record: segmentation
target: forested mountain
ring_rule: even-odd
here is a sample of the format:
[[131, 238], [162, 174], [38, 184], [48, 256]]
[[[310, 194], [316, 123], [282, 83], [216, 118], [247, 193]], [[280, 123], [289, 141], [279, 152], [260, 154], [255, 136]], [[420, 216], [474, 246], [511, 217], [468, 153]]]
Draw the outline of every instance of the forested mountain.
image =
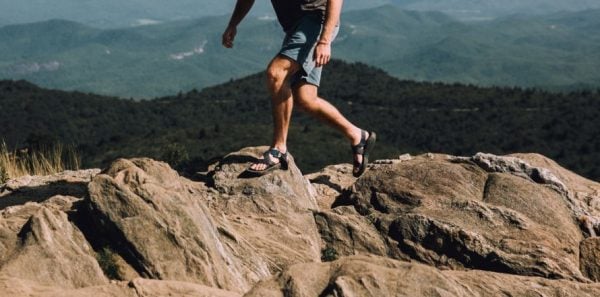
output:
[[[429, 81], [459, 82], [483, 85], [538, 87], [563, 90], [600, 87], [600, 10], [571, 13], [561, 13], [540, 17], [513, 16], [486, 22], [461, 23], [441, 13], [405, 11], [391, 5], [375, 9], [349, 12], [344, 14], [340, 33], [333, 49], [334, 57], [350, 61], [359, 61], [382, 68], [398, 78]], [[228, 17], [207, 17], [199, 19], [132, 28], [102, 30], [71, 22], [58, 20], [24, 25], [7, 26], [0, 28], [0, 79], [25, 79], [45, 87], [84, 91], [125, 97], [148, 98], [201, 88], [244, 76], [262, 70], [279, 48], [283, 33], [274, 18], [250, 17], [240, 26], [235, 48], [231, 51], [220, 46], [220, 37]]]
[[[471, 155], [479, 151], [500, 154], [516, 152], [537, 152], [550, 157], [578, 173], [596, 180], [600, 180], [600, 123], [596, 114], [600, 108], [600, 91], [590, 92], [554, 93], [531, 89], [507, 88], [484, 88], [467, 85], [401, 81], [371, 66], [335, 61], [326, 68], [321, 94], [339, 108], [350, 119], [363, 127], [377, 131], [380, 139], [374, 158], [396, 157], [403, 153], [441, 152], [458, 155]], [[133, 101], [74, 92], [45, 90], [25, 82], [3, 81], [0, 85], [0, 134], [10, 147], [37, 146], [56, 141], [75, 144], [82, 155], [86, 167], [103, 165], [121, 156], [149, 156], [168, 160], [183, 168], [199, 169], [209, 159], [246, 146], [270, 144], [271, 112], [261, 73], [214, 87], [149, 101]], [[290, 134], [289, 147], [304, 172], [309, 172], [330, 164], [351, 161], [349, 144], [337, 132], [301, 114], [295, 114]]]
[[[115, 28], [186, 19], [193, 19], [206, 16], [214, 16], [230, 14], [235, 4], [236, 0], [124, 0], [55, 0], [51, 1], [37, 0], [0, 0], [0, 25], [17, 24], [45, 21], [53, 19], [63, 19], [103, 28]], [[371, 8], [389, 3], [388, 0], [344, 0], [344, 10]], [[254, 15], [273, 15], [271, 4], [269, 0], [256, 0], [254, 7], [251, 12]]]
[[[44, 21], [52, 19], [63, 19], [103, 28], [112, 28], [168, 21], [220, 15], [231, 13], [236, 0], [173, 0], [169, 1], [157, 0], [55, 0], [51, 1], [35, 0], [0, 0], [0, 25], [17, 24]], [[427, 11], [441, 11], [459, 19], [470, 20], [480, 20], [515, 14], [542, 14], [563, 11], [573, 11], [600, 8], [600, 2], [596, 0], [505, 0], [501, 1], [489, 0], [351, 0], [344, 0], [344, 9], [349, 10], [371, 8], [392, 3], [404, 9]], [[256, 15], [273, 15], [269, 0], [256, 0], [254, 9], [250, 12]]]
[[516, 14], [542, 14], [553, 13], [563, 11], [576, 11], [600, 8], [600, 2], [595, 0], [573, 0], [569, 1], [553, 0], [504, 0], [500, 1], [494, 0], [391, 0], [389, 1], [406, 9], [417, 10], [428, 10], [441, 11], [460, 19], [473, 21], [490, 19], [498, 17]]

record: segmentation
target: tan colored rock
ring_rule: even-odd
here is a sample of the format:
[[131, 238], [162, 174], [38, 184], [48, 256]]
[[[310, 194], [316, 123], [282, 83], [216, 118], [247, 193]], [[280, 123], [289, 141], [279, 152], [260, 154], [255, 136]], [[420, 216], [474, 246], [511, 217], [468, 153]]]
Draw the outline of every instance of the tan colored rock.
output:
[[226, 156], [210, 173], [210, 187], [182, 178], [165, 163], [146, 159], [118, 160], [89, 184], [90, 207], [98, 226], [120, 246], [124, 246], [120, 252], [140, 274], [150, 278], [195, 282], [209, 286], [239, 292], [249, 289], [252, 284], [292, 264], [320, 260], [319, 237], [311, 210], [317, 208], [314, 190], [292, 162], [288, 171], [281, 171], [259, 178], [244, 178], [240, 176], [261, 149], [248, 149]]
[[[323, 248], [322, 253], [332, 252], [335, 251], [335, 256], [368, 255], [374, 255], [387, 256], [395, 251], [388, 248], [387, 237], [381, 234], [368, 218], [358, 214], [354, 208], [350, 206], [341, 206], [330, 210], [315, 212], [315, 220], [318, 226], [321, 237], [323, 241], [321, 245]], [[398, 258], [403, 256], [400, 254], [396, 254]], [[331, 259], [322, 259], [329, 261]]]
[[[220, 161], [214, 170], [212, 184], [219, 194], [213, 195], [208, 204], [215, 220], [219, 222], [220, 232], [224, 239], [224, 244], [234, 248], [236, 256], [248, 265], [250, 261], [256, 261], [253, 266], [261, 271], [259, 279], [264, 279], [264, 275], [276, 273], [288, 266], [297, 263], [318, 261], [320, 257], [320, 239], [312, 211], [318, 209], [315, 190], [294, 163], [293, 156], [290, 160], [290, 169], [286, 171], [279, 171], [257, 178], [245, 178], [244, 172], [256, 158], [260, 157], [267, 147], [243, 149], [227, 156]], [[253, 283], [259, 280], [254, 278]]]
[[72, 204], [79, 199], [72, 197], [56, 196], [41, 204], [35, 203], [29, 203], [23, 206], [13, 206], [0, 212], [0, 249], [2, 253], [0, 264], [0, 275], [10, 277], [31, 280], [39, 283], [67, 288], [78, 288], [109, 283], [95, 259], [95, 253], [79, 229], [70, 222], [65, 211], [72, 208]]
[[[14, 182], [0, 191], [0, 296], [237, 296], [247, 292], [248, 296], [600, 296], [598, 284], [589, 284], [589, 279], [598, 280], [598, 238], [583, 239], [598, 232], [598, 184], [578, 177], [539, 155], [501, 156], [482, 154], [466, 158], [435, 154], [374, 162], [359, 180], [352, 178], [349, 164], [331, 166], [304, 177], [292, 161], [289, 171], [277, 171], [262, 177], [249, 177], [243, 172], [266, 148], [245, 148], [226, 156], [212, 165], [199, 183], [181, 177], [165, 163], [144, 158], [116, 161], [101, 173], [71, 173], [48, 177], [30, 177]], [[112, 269], [122, 281], [109, 281], [99, 268], [98, 259]], [[100, 252], [107, 251], [104, 258], [98, 257], [92, 246]]]
[[588, 238], [582, 241], [580, 248], [580, 260], [581, 270], [585, 276], [594, 281], [600, 282], [600, 237], [596, 237], [592, 238]]
[[240, 294], [192, 283], [173, 281], [166, 281], [152, 280], [139, 278], [132, 280], [128, 285], [135, 290], [138, 297], [159, 297], [166, 296], [189, 297], [240, 297]]
[[42, 202], [51, 197], [58, 195], [71, 196], [81, 198], [87, 193], [87, 185], [93, 176], [99, 173], [100, 169], [88, 169], [77, 171], [68, 171], [46, 176], [25, 176], [9, 180], [6, 184], [0, 186], [0, 210], [13, 205], [21, 205], [30, 202]]
[[317, 172], [304, 176], [309, 180], [316, 191], [319, 208], [323, 210], [330, 209], [345, 198], [342, 196], [351, 189], [350, 188], [357, 179], [352, 175], [352, 164], [340, 164], [338, 165], [334, 165], [328, 166]]
[[0, 297], [86, 297], [90, 296], [97, 297], [138, 297], [134, 290], [128, 288], [126, 283], [120, 284], [108, 284], [100, 286], [94, 286], [77, 289], [62, 288], [59, 286], [54, 286], [42, 285], [33, 281], [0, 276]]
[[591, 297], [600, 295], [600, 284], [583, 284], [571, 281], [559, 280], [551, 280], [535, 277], [527, 277], [481, 271], [441, 271], [433, 267], [415, 263], [405, 262], [378, 257], [352, 256], [329, 263], [308, 263], [294, 265], [279, 275], [271, 279], [262, 281], [244, 296], [249, 297], [277, 297], [324, 296], [346, 296], [377, 297], [382, 296], [423, 297], [436, 296], [455, 297], [506, 296], [535, 297], [539, 296], [574, 297]]
[[204, 286], [198, 284], [172, 281], [165, 281], [142, 279], [141, 278], [135, 279], [130, 282], [112, 282], [108, 284], [100, 286], [94, 286], [78, 289], [70, 289], [41, 285], [35, 282], [12, 278], [0, 277], [0, 297], [85, 297], [89, 296], [98, 297], [162, 297], [166, 296], [175, 297], [239, 297], [239, 294]]
[[564, 185], [565, 198], [570, 207], [573, 209], [574, 214], [579, 221], [586, 235], [596, 236], [600, 235], [600, 183], [584, 178], [562, 167], [554, 161], [539, 154], [515, 154], [510, 155], [519, 158], [536, 168], [543, 168], [550, 173]]
[[[388, 256], [400, 259], [412, 258], [427, 264], [454, 269], [473, 268], [514, 274], [583, 280], [583, 276], [579, 270], [578, 246], [583, 236], [564, 197], [552, 185], [542, 184], [514, 174], [490, 172], [496, 161], [483, 168], [475, 162], [460, 160], [448, 156], [434, 155], [420, 157], [400, 163], [375, 166], [356, 182], [352, 196], [353, 205], [383, 237], [380, 242], [386, 243], [386, 248], [374, 250], [373, 254], [380, 255], [384, 249]], [[356, 220], [350, 216], [330, 221], [324, 233], [334, 234], [323, 240], [342, 248], [342, 255], [363, 253], [364, 247], [354, 252], [347, 249], [354, 244], [344, 232], [330, 232], [326, 230], [342, 230]], [[360, 229], [375, 235], [362, 221]]]

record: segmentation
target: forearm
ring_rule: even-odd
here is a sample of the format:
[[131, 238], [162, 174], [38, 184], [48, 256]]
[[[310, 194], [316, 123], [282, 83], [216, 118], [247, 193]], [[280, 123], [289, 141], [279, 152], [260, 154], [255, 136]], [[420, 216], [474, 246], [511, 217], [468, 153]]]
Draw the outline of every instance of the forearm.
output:
[[244, 18], [248, 13], [252, 7], [255, 1], [256, 0], [237, 0], [237, 2], [235, 8], [228, 25], [230, 27], [237, 27], [239, 24]]
[[324, 24], [322, 29], [321, 36], [318, 43], [325, 44], [330, 44], [333, 40], [333, 34], [335, 30], [335, 27], [339, 24], [340, 18], [343, 2], [343, 0], [328, 0], [327, 5]]

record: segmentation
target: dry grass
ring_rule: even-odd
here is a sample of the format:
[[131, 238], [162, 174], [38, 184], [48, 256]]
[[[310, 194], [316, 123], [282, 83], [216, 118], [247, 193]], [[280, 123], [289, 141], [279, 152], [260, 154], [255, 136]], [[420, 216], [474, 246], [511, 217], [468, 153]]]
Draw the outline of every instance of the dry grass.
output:
[[27, 175], [47, 175], [57, 173], [66, 170], [78, 170], [80, 167], [80, 157], [72, 147], [65, 146], [57, 144], [49, 148], [36, 151], [23, 150], [15, 151], [9, 150], [3, 141], [0, 145], [0, 183], [10, 178], [14, 178]]

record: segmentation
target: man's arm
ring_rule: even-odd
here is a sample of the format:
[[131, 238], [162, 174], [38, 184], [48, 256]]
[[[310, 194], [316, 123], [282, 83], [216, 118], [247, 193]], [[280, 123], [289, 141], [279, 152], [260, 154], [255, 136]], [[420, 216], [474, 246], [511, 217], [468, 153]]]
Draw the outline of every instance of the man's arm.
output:
[[255, 1], [256, 0], [237, 0], [237, 2], [234, 10], [228, 25], [222, 37], [222, 44], [227, 48], [233, 48], [233, 42], [237, 33], [237, 27], [251, 9]]
[[315, 50], [315, 56], [316, 66], [320, 67], [328, 63], [331, 57], [331, 43], [333, 40], [333, 34], [335, 30], [335, 27], [339, 24], [343, 0], [328, 0], [327, 5], [324, 25], [321, 34]]

